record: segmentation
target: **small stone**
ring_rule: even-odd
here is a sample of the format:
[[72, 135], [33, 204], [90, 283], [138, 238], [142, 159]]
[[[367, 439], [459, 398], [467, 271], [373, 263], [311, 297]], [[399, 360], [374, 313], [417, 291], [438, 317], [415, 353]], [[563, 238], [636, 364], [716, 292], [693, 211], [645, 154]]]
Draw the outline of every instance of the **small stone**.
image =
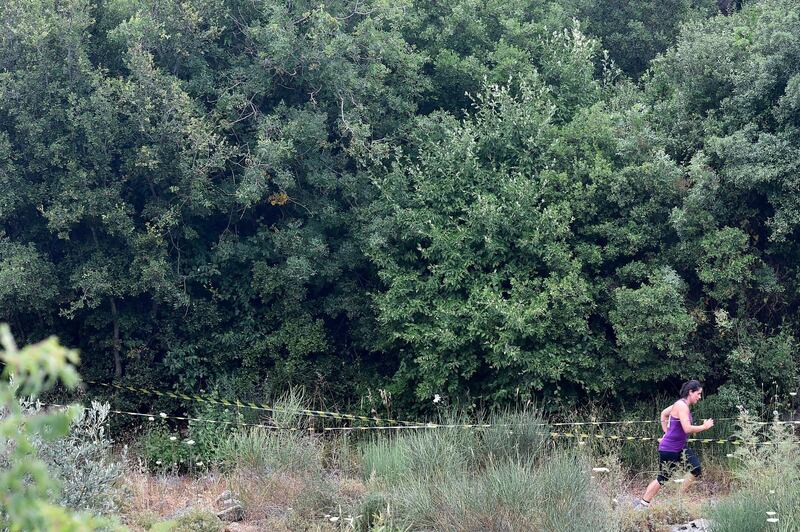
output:
[[216, 514], [219, 519], [225, 522], [235, 522], [240, 521], [244, 519], [244, 508], [240, 505], [235, 505], [221, 511]]

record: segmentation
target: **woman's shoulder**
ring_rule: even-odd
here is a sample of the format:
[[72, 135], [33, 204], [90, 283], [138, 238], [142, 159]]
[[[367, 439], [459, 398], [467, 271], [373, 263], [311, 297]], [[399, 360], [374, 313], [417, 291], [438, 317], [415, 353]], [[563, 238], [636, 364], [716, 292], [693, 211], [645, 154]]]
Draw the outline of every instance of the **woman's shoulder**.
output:
[[685, 409], [687, 412], [689, 408], [685, 401], [682, 400], [682, 399], [678, 399], [672, 406], [672, 411], [673, 413], [677, 413]]

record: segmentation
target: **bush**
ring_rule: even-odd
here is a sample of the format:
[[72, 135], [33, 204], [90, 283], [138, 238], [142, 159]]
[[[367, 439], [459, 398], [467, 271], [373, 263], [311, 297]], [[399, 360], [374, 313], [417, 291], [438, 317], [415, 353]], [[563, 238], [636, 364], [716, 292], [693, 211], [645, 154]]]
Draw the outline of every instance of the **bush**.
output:
[[72, 389], [79, 381], [73, 365], [78, 361], [77, 353], [64, 348], [52, 337], [37, 344], [18, 349], [7, 325], [0, 323], [0, 361], [4, 366], [0, 381], [0, 490], [0, 528], [13, 531], [28, 530], [91, 530], [100, 526], [113, 530], [118, 527], [113, 522], [71, 512], [49, 500], [58, 492], [58, 483], [52, 479], [45, 463], [37, 454], [37, 444], [50, 443], [69, 435], [71, 423], [79, 414], [79, 408], [71, 407], [65, 411], [32, 413], [21, 404], [19, 397], [36, 397], [59, 380]]
[[647, 511], [636, 510], [632, 506], [618, 509], [621, 524], [620, 529], [624, 532], [639, 532], [645, 530], [663, 530], [668, 529], [669, 525], [673, 525], [686, 523], [698, 517], [682, 497], [664, 499], [662, 495], [659, 495], [659, 502]]
[[[113, 460], [111, 453], [112, 441], [107, 438], [105, 432], [110, 406], [93, 401], [91, 407], [81, 411], [71, 424], [70, 430], [65, 437], [50, 441], [39, 438], [35, 439], [34, 443], [41, 458], [47, 465], [48, 469], [61, 486], [60, 494], [53, 499], [58, 505], [77, 510], [85, 510], [99, 514], [110, 514], [117, 510], [117, 505], [114, 496], [123, 468], [123, 463]], [[27, 414], [33, 415], [41, 412], [41, 404], [26, 402], [23, 407]]]
[[[230, 409], [224, 408], [214, 405], [204, 405], [195, 412], [194, 417], [208, 421], [196, 421], [191, 419], [188, 423], [187, 438], [195, 443], [190, 446], [190, 459], [189, 466], [190, 470], [199, 469], [203, 470], [220, 461], [221, 457], [221, 447], [225, 441], [236, 429], [231, 423], [235, 423], [240, 414]], [[198, 462], [204, 465], [198, 466]]]
[[767, 530], [767, 511], [771, 511], [769, 506], [762, 498], [756, 499], [739, 493], [726, 498], [710, 511], [715, 525], [714, 530], [729, 532], [747, 532], [763, 530]]
[[144, 458], [146, 467], [150, 470], [162, 472], [169, 470], [174, 472], [187, 470], [193, 457], [191, 446], [186, 443], [192, 440], [182, 437], [179, 432], [172, 431], [164, 424], [150, 425], [136, 444], [138, 454]]
[[372, 530], [387, 508], [387, 503], [386, 499], [382, 493], [369, 493], [362, 499], [357, 513], [360, 517], [355, 521], [355, 529], [361, 532], [368, 532]]
[[301, 390], [293, 389], [274, 401], [270, 419], [276, 428], [259, 427], [241, 427], [234, 430], [225, 438], [218, 438], [216, 450], [217, 456], [222, 466], [229, 469], [241, 468], [250, 469], [268, 473], [277, 472], [298, 472], [319, 474], [323, 468], [323, 446], [319, 440], [308, 435], [308, 417], [301, 412], [306, 408], [304, 396]]
[[170, 529], [176, 532], [221, 532], [225, 529], [222, 522], [214, 513], [204, 510], [191, 510], [174, 520]]

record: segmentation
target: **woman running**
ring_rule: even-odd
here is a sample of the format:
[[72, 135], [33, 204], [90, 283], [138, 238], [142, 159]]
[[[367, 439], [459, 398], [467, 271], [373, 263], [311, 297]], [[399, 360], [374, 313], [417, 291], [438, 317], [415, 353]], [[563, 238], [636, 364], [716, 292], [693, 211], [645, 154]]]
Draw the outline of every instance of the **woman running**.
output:
[[692, 416], [689, 408], [698, 402], [702, 395], [702, 384], [696, 380], [690, 380], [682, 385], [680, 392], [680, 399], [662, 411], [660, 418], [662, 428], [665, 434], [659, 443], [659, 473], [656, 480], [652, 481], [647, 487], [643, 497], [636, 502], [635, 507], [640, 508], [647, 508], [664, 483], [681, 463], [688, 463], [691, 467], [689, 474], [684, 480], [681, 491], [685, 492], [701, 474], [701, 468], [699, 459], [693, 450], [687, 447], [688, 435], [698, 433], [713, 427], [714, 423], [713, 419], [706, 419], [702, 425], [692, 425]]

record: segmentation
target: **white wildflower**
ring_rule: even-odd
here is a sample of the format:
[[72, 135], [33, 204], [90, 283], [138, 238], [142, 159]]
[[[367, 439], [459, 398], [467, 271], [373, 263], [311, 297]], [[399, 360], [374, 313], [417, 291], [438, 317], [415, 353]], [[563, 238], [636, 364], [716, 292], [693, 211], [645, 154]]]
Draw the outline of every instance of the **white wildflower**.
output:
[[774, 511], [768, 511], [765, 513], [769, 516], [772, 516], [776, 515], [776, 512]]
[[195, 444], [195, 441], [191, 439], [190, 439], [186, 441], [187, 446], [188, 445], [191, 446]]
[[595, 467], [591, 469], [594, 472], [609, 472], [609, 469], [606, 467]]
[[174, 441], [173, 442], [177, 440], [177, 437], [175, 436], [170, 436], [170, 441]]
[[770, 523], [776, 523], [780, 520], [778, 518], [774, 518], [768, 518], [766, 521]]
[[155, 418], [153, 416], [149, 416], [148, 419], [150, 421], [154, 421]]
[[163, 419], [166, 419], [168, 417], [166, 413], [162, 412], [160, 414], [159, 412], [159, 416]]
[[441, 397], [439, 394], [435, 394], [433, 399], [433, 403], [438, 403], [441, 401]]

